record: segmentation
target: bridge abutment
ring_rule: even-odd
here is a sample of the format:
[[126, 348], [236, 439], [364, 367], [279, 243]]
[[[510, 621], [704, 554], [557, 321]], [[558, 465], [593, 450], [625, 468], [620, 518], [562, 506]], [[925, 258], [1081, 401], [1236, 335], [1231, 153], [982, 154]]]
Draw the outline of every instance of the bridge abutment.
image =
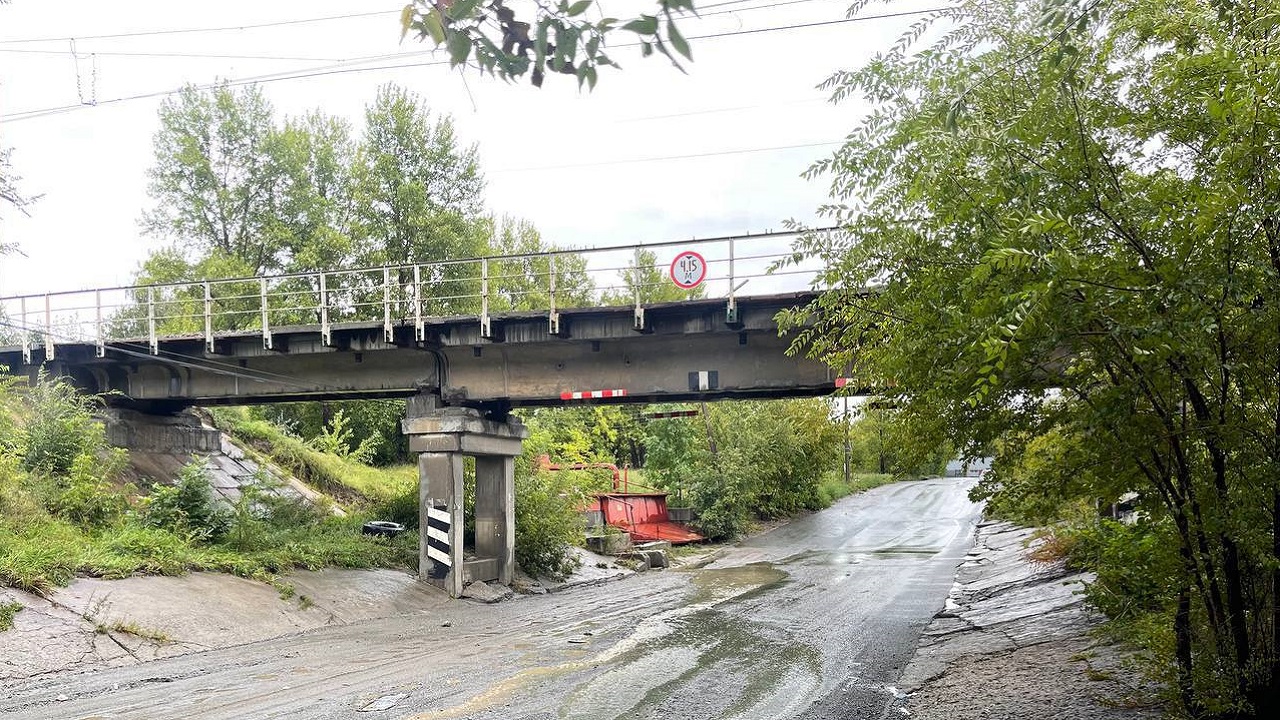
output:
[[109, 408], [99, 413], [105, 427], [107, 441], [110, 445], [135, 451], [192, 454], [218, 452], [222, 449], [221, 434], [218, 430], [204, 426], [198, 417], [188, 412], [171, 415], [148, 414], [126, 409]]
[[[402, 431], [409, 436], [410, 450], [419, 453], [419, 508], [420, 514], [419, 577], [447, 591], [453, 597], [460, 597], [466, 583], [477, 581], [495, 581], [509, 585], [514, 569], [514, 458], [522, 452], [522, 441], [529, 433], [516, 418], [499, 421], [484, 417], [477, 409], [438, 406], [437, 398], [419, 396], [409, 403], [410, 415], [402, 424]], [[468, 553], [464, 546], [465, 511], [464, 506], [464, 457], [475, 457], [475, 531], [474, 554]]]

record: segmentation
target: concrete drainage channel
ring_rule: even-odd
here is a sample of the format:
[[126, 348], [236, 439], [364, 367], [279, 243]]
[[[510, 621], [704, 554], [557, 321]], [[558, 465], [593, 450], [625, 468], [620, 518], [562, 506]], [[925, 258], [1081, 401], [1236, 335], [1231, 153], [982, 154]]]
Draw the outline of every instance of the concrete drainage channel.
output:
[[1152, 704], [1156, 687], [1140, 679], [1126, 663], [1125, 650], [1096, 639], [1091, 632], [1103, 620], [1085, 604], [1081, 593], [1090, 575], [1069, 571], [1061, 561], [1050, 564], [1032, 562], [1027, 555], [1036, 545], [1033, 530], [1006, 523], [985, 523], [978, 526], [975, 545], [958, 569], [956, 582], [944, 608], [924, 630], [916, 653], [896, 687], [889, 688], [900, 715], [931, 720], [969, 720], [1043, 716], [1050, 707], [1056, 720], [1089, 720], [1161, 717], [1160, 708]]

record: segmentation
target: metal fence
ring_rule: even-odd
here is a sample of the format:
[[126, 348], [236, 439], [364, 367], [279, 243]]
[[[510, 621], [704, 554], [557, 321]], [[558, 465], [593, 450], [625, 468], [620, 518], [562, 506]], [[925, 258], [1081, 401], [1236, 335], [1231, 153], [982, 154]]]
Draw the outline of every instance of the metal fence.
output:
[[[30, 362], [33, 348], [43, 347], [45, 360], [54, 358], [57, 344], [95, 344], [100, 358], [110, 342], [145, 343], [154, 355], [165, 339], [202, 339], [210, 353], [218, 336], [259, 332], [265, 348], [271, 349], [273, 332], [285, 327], [317, 326], [326, 345], [333, 328], [346, 323], [381, 323], [387, 342], [393, 341], [395, 327], [413, 326], [416, 340], [425, 340], [427, 325], [434, 319], [467, 316], [479, 318], [482, 336], [489, 336], [493, 314], [512, 311], [545, 313], [550, 332], [558, 333], [561, 310], [606, 306], [632, 306], [637, 328], [643, 328], [645, 307], [661, 300], [723, 298], [729, 319], [735, 318], [738, 297], [810, 290], [818, 282], [820, 265], [812, 259], [795, 258], [788, 240], [798, 233], [785, 232], [594, 249], [556, 251], [363, 268], [48, 293], [0, 298], [0, 345], [21, 346], [25, 362]], [[674, 259], [692, 251], [705, 262], [705, 277], [693, 290], [681, 290], [669, 276]]]

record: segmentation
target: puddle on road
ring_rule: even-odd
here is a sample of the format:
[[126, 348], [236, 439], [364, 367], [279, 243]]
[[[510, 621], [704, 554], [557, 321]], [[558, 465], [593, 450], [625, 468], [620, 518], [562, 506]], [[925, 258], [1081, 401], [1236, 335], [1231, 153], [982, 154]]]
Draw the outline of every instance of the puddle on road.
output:
[[836, 550], [808, 550], [784, 558], [778, 563], [785, 566], [843, 566], [856, 565], [865, 561], [928, 556], [932, 556], [940, 552], [940, 548], [916, 546], [894, 546], [863, 550], [846, 549]]
[[780, 717], [793, 713], [820, 684], [822, 660], [817, 650], [780, 629], [731, 614], [729, 604], [769, 592], [786, 582], [789, 574], [765, 562], [744, 566], [690, 571], [693, 591], [680, 606], [640, 620], [626, 637], [596, 655], [555, 665], [528, 668], [496, 684], [460, 705], [416, 714], [411, 720], [464, 717], [519, 696], [534, 685], [542, 685], [581, 670], [611, 665], [573, 688], [564, 699], [558, 715], [572, 719], [671, 717], [684, 715], [689, 703], [710, 707], [719, 718]]
[[[724, 718], [785, 717], [789, 706], [801, 706], [820, 683], [821, 658], [817, 650], [776, 627], [769, 627], [715, 607], [704, 607], [688, 614], [668, 619], [668, 632], [635, 645], [618, 655], [614, 666], [574, 688], [561, 707], [559, 716], [572, 720], [619, 718], [661, 718], [688, 715]], [[761, 586], [754, 586], [748, 593], [759, 591]]]
[[772, 589], [788, 579], [787, 573], [766, 562], [759, 562], [733, 567], [695, 570], [691, 579], [696, 590], [691, 600], [696, 604], [721, 601], [728, 599], [743, 599]]

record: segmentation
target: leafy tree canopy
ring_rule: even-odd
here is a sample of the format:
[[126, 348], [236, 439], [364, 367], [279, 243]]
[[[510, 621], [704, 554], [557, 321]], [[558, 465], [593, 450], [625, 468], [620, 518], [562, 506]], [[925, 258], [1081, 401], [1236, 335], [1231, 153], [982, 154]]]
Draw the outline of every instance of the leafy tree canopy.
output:
[[[796, 348], [853, 370], [861, 385], [884, 388], [897, 424], [923, 445], [949, 437], [971, 456], [1000, 451], [995, 478], [982, 491], [1000, 497], [1000, 473], [1016, 468], [1022, 482], [1049, 456], [1074, 463], [1081, 481], [1099, 480], [1078, 492], [1109, 501], [1126, 489], [1140, 493], [1145, 530], [1167, 556], [1151, 559], [1158, 592], [1149, 606], [1167, 629], [1148, 646], [1170, 667], [1180, 707], [1191, 716], [1273, 717], [1280, 692], [1280, 335], [1280, 41], [1278, 4], [1136, 0], [1050, 0], [1035, 3], [968, 0], [920, 19], [895, 45], [860, 69], [838, 72], [824, 84], [836, 99], [860, 97], [873, 108], [840, 149], [810, 173], [831, 178], [833, 200], [823, 211], [846, 231], [804, 240], [799, 248], [826, 261], [832, 293], [783, 319], [796, 331]], [[1050, 454], [1038, 438], [1055, 436], [1074, 443], [1068, 452]]]

